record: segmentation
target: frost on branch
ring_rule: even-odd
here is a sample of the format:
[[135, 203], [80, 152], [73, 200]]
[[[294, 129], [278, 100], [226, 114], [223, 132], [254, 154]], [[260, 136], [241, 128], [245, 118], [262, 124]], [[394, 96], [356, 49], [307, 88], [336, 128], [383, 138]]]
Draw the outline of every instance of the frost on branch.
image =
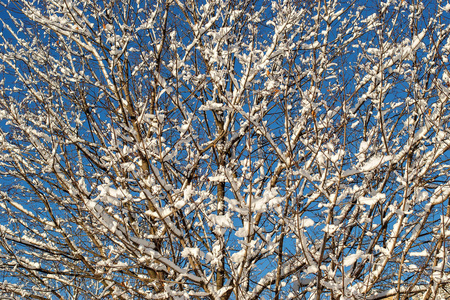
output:
[[348, 4], [344, 1], [236, 1], [232, 0], [180, 1], [21, 1], [3, 2], [0, 39], [0, 242], [1, 296], [28, 299], [381, 299], [385, 297], [440, 299], [450, 280], [447, 246], [450, 232], [449, 123], [449, 64], [450, 46], [449, 5], [441, 1], [434, 4], [395, 0]]

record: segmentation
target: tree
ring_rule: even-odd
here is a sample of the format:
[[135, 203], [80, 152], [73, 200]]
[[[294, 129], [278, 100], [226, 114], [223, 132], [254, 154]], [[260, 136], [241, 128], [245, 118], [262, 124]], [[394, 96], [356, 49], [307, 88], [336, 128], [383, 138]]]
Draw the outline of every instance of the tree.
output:
[[0, 147], [1, 201], [0, 249], [1, 291], [3, 298], [44, 299], [381, 299], [391, 296], [398, 300], [420, 294], [423, 299], [438, 299], [441, 288], [449, 283], [448, 245], [450, 216], [449, 141], [449, 5], [440, 1], [394, 0], [371, 2], [325, 0], [313, 1], [218, 0], [204, 1], [100, 1], [18, 0], [4, 3], [0, 49]]

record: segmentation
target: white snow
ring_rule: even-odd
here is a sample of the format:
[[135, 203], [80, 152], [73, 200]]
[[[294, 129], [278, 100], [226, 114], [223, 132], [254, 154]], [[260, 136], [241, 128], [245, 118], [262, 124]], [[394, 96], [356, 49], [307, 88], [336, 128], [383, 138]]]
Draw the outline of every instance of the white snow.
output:
[[349, 255], [344, 258], [343, 265], [345, 266], [349, 266], [355, 263], [359, 258], [363, 257], [364, 253], [365, 252], [361, 250], [357, 250], [356, 253]]
[[428, 257], [429, 255], [428, 251], [425, 248], [423, 251], [419, 252], [412, 252], [408, 253], [409, 256], [418, 257]]
[[358, 203], [362, 205], [366, 205], [371, 206], [381, 201], [383, 201], [386, 199], [386, 195], [382, 193], [379, 193], [371, 197], [361, 197], [358, 199]]

